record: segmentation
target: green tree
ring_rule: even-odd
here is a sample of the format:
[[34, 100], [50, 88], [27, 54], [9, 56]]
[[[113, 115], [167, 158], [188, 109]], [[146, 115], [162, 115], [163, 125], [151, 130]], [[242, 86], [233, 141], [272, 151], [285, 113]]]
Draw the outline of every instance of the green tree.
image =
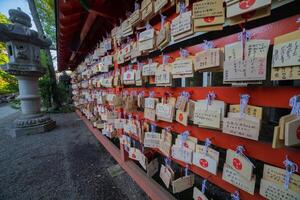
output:
[[[52, 0], [41, 0], [37, 1], [31, 0], [27, 0], [32, 17], [37, 29], [38, 33], [43, 36], [45, 36], [45, 32], [44, 30], [48, 29], [50, 38], [50, 40], [51, 38], [53, 43], [56, 41], [55, 34], [53, 39], [53, 37], [51, 37], [51, 29], [54, 35], [55, 33], [55, 25], [54, 8], [54, 4], [50, 2]], [[47, 58], [47, 65], [51, 87], [51, 94], [53, 99], [54, 107], [54, 108], [58, 108], [61, 107], [61, 103], [59, 97], [59, 92], [57, 87], [55, 70], [54, 70], [52, 58], [50, 51], [50, 48], [45, 49], [45, 51]], [[48, 16], [52, 16], [53, 14], [53, 17], [46, 17]], [[46, 34], [47, 36], [47, 31]]]
[[[16, 78], [14, 76], [10, 75], [2, 70], [0, 68], [0, 94], [4, 94], [17, 92], [18, 90], [18, 86]], [[5, 43], [0, 42], [0, 65], [2, 65], [8, 62], [8, 57], [7, 55]], [[9, 24], [10, 22], [4, 14], [0, 13], [0, 23], [5, 24]]]

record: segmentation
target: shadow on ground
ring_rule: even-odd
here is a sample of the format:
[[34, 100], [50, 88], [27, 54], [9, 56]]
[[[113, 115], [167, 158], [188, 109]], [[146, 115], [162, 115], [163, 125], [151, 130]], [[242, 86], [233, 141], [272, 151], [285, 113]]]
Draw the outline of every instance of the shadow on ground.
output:
[[104, 148], [87, 129], [82, 121], [78, 119], [74, 113], [64, 114], [55, 114], [50, 116], [57, 121], [58, 127], [49, 133], [13, 138], [6, 134], [9, 130], [11, 122], [20, 114], [15, 113], [0, 119], [0, 199], [14, 199], [18, 200], [39, 199], [82, 199], [86, 200], [93, 199], [117, 200], [120, 199], [124, 200], [129, 199], [138, 200], [149, 199], [146, 195], [125, 172], [115, 177], [111, 177], [107, 169], [117, 163], [114, 160], [107, 152]]

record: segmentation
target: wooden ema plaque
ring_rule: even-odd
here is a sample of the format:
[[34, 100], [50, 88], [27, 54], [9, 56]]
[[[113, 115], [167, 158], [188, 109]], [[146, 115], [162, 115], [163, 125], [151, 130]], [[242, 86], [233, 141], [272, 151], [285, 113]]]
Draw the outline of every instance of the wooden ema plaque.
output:
[[171, 123], [173, 120], [174, 110], [174, 106], [170, 104], [169, 104], [158, 103], [156, 106], [156, 115], [158, 120], [160, 120], [164, 121], [169, 122]]
[[193, 192], [193, 199], [196, 200], [208, 200], [208, 198], [204, 195], [206, 194], [204, 194], [196, 187], [194, 187]]
[[130, 147], [129, 152], [129, 158], [135, 160], [139, 161], [141, 157], [141, 155], [140, 157], [141, 151], [140, 150], [133, 147]]
[[221, 122], [225, 113], [225, 109], [226, 105], [223, 101], [215, 100], [211, 101], [211, 105], [207, 105], [206, 100], [200, 100], [196, 102], [195, 101], [195, 106], [194, 115], [193, 120], [194, 118], [194, 124], [196, 124], [202, 127], [206, 127], [220, 129], [221, 127]]
[[154, 109], [145, 108], [144, 111], [144, 118], [152, 121], [156, 121], [156, 110]]
[[260, 8], [261, 8], [272, 5], [271, 4], [271, 0], [245, 0], [241, 1], [237, 0], [232, 0], [230, 1], [226, 1], [227, 9], [227, 18], [229, 18], [256, 10]]
[[208, 71], [211, 69], [219, 68], [223, 66], [223, 64], [224, 54], [220, 48], [212, 48], [214, 49], [210, 49], [200, 52], [196, 53], [194, 59], [194, 67], [195, 71]]
[[153, 28], [146, 30], [140, 33], [139, 36], [139, 45], [138, 43], [139, 51], [141, 51], [150, 50], [154, 48], [155, 42], [155, 32]]
[[210, 16], [219, 16], [224, 14], [223, 1], [224, 0], [204, 0], [197, 2], [193, 3], [193, 10], [192, 8], [193, 14], [193, 18], [202, 18]]
[[196, 32], [205, 32], [210, 31], [221, 30], [223, 29], [223, 25], [225, 21], [225, 17], [223, 5], [223, 1], [221, 0], [203, 0], [192, 4], [194, 5], [193, 6], [193, 14], [194, 22], [193, 24], [195, 33]]
[[284, 187], [273, 183], [273, 182], [266, 180], [263, 178], [262, 180], [261, 178], [259, 194], [268, 199], [269, 200], [299, 200], [300, 198], [300, 194], [290, 190], [286, 190]]
[[252, 58], [245, 60], [239, 59], [232, 61], [224, 61], [224, 68], [223, 79], [224, 83], [228, 82], [245, 81], [250, 81], [265, 80], [266, 78], [266, 62], [267, 62], [266, 58]]
[[[275, 38], [274, 39], [274, 46], [272, 59], [271, 80], [296, 80], [300, 79], [300, 63], [299, 59], [300, 57], [300, 53], [299, 48], [295, 48], [299, 46], [300, 36], [300, 30], [298, 30]], [[290, 56], [291, 52], [294, 55]]]
[[224, 180], [246, 192], [250, 194], [254, 195], [255, 184], [256, 178], [255, 176], [252, 177], [250, 181], [246, 179], [242, 176], [236, 171], [231, 167], [225, 163], [224, 164], [222, 178]]
[[187, 175], [189, 176], [180, 177], [180, 178], [173, 181], [172, 182], [173, 194], [178, 193], [190, 188], [193, 187], [194, 183], [194, 179], [195, 179], [194, 175]]
[[230, 149], [228, 149], [226, 155], [226, 164], [227, 164], [240, 175], [245, 179], [249, 181], [252, 179], [253, 169], [253, 167], [251, 163], [243, 156], [238, 154], [234, 151]]
[[211, 156], [204, 154], [196, 152], [194, 152], [193, 155], [193, 164], [215, 175], [216, 175], [217, 171], [218, 164], [217, 160], [213, 159]]
[[245, 23], [246, 20], [245, 17], [246, 14], [247, 20], [247, 22], [251, 21], [268, 16], [271, 14], [271, 5], [264, 7], [251, 12], [246, 13], [244, 16], [243, 14], [235, 16], [230, 18], [226, 18], [226, 22], [230, 25], [235, 25], [243, 23]]
[[[247, 105], [245, 109], [245, 112], [247, 115], [255, 117], [259, 119], [262, 119], [262, 107], [253, 106], [251, 105]], [[230, 105], [229, 108], [229, 112], [238, 113], [240, 112], [240, 105], [238, 104], [234, 105]]]
[[286, 146], [290, 146], [299, 145], [300, 143], [300, 118], [298, 118], [286, 123], [285, 128], [285, 144]]
[[158, 48], [162, 48], [166, 46], [169, 43], [171, 39], [170, 34], [170, 23], [168, 22], [166, 22], [157, 34], [156, 40], [156, 44]]
[[169, 188], [171, 181], [173, 181], [174, 177], [174, 173], [172, 169], [169, 168], [171, 167], [166, 167], [165, 165], [161, 165], [160, 172], [160, 177], [167, 188]]
[[143, 66], [142, 73], [143, 76], [154, 76], [157, 68], [158, 67], [158, 63], [154, 62], [150, 64], [146, 64]]
[[[287, 170], [276, 167], [270, 165], [264, 164], [263, 177], [263, 179], [267, 180], [276, 184], [283, 187], [286, 173], [286, 171]], [[289, 190], [291, 190], [295, 192], [300, 194], [300, 176], [294, 173], [290, 176], [289, 186]]]
[[145, 134], [144, 141], [144, 145], [145, 147], [154, 148], [159, 148], [160, 144], [160, 134], [156, 132], [146, 132]]
[[130, 24], [133, 26], [134, 26], [140, 22], [141, 18], [141, 13], [139, 9], [138, 9], [132, 13], [129, 19]]
[[123, 75], [123, 80], [125, 85], [135, 84], [135, 70], [127, 70]]
[[155, 104], [156, 106], [157, 99], [155, 98], [147, 97], [149, 98], [145, 98], [145, 108], [154, 109], [155, 109]]
[[174, 40], [177, 40], [187, 36], [193, 33], [192, 26], [191, 10], [186, 12], [181, 14], [177, 16], [177, 17], [172, 20], [171, 27], [171, 35], [172, 35]]
[[171, 152], [172, 140], [172, 134], [169, 132], [168, 132], [163, 129], [162, 132], [160, 140], [160, 145], [159, 149], [166, 157], [170, 157]]
[[172, 64], [172, 72], [173, 78], [181, 78], [185, 77], [185, 78], [189, 77], [193, 77], [194, 73], [193, 65], [193, 61], [192, 57], [187, 57], [189, 58], [177, 58]]
[[[227, 45], [224, 46], [225, 52], [225, 56], [223, 78], [224, 83], [229, 82], [245, 81], [249, 81], [266, 80], [266, 66], [267, 56], [270, 40], [250, 40], [246, 42], [245, 51], [243, 47], [242, 42], [238, 42]], [[243, 49], [245, 52], [245, 60], [243, 57]]]
[[183, 146], [183, 147], [175, 145], [173, 145], [172, 148], [172, 157], [178, 160], [180, 160], [186, 163], [192, 164], [192, 157], [193, 151], [190, 149]]
[[158, 171], [159, 167], [159, 163], [157, 158], [156, 158], [150, 162], [147, 166], [147, 175], [150, 177], [154, 176]]
[[188, 122], [188, 112], [185, 112], [181, 110], [177, 110], [176, 113], [176, 121], [181, 124], [185, 126], [187, 126]]
[[154, 5], [154, 12], [157, 13], [158, 13], [158, 10], [159, 12], [162, 8], [168, 4], [168, 0], [155, 0]]
[[258, 140], [260, 128], [261, 121], [258, 119], [254, 117], [250, 116], [246, 114], [245, 115], [244, 117], [240, 117], [240, 113], [234, 113], [228, 112], [228, 117], [223, 119], [223, 127], [222, 131], [225, 133], [233, 135], [250, 139], [254, 140]]
[[146, 21], [148, 19], [154, 14], [154, 6], [152, 1], [149, 2], [151, 3], [149, 3], [145, 6], [146, 7], [141, 9], [142, 15], [142, 20]]
[[155, 84], [158, 86], [171, 86], [172, 84], [171, 66], [171, 64], [167, 64], [163, 65], [163, 64], [156, 69], [155, 76]]

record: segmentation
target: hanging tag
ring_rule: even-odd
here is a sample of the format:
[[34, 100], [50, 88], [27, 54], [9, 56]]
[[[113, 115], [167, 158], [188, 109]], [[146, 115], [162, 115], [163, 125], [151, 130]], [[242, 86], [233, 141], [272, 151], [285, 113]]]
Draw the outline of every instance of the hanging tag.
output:
[[290, 98], [289, 102], [289, 106], [292, 107], [291, 114], [293, 115], [297, 115], [295, 116], [300, 117], [300, 95], [296, 95], [294, 96], [291, 98]]
[[290, 177], [291, 177], [293, 173], [298, 172], [298, 165], [295, 163], [289, 160], [287, 156], [286, 155], [286, 160], [283, 162], [285, 166], [286, 170], [284, 180], [284, 187], [286, 190], [289, 189]]
[[236, 191], [232, 194], [231, 193], [232, 200], [240, 200], [239, 193], [240, 192]]
[[247, 106], [249, 101], [250, 95], [246, 94], [242, 94], [241, 96], [240, 94], [240, 116], [241, 118], [245, 116], [245, 110]]

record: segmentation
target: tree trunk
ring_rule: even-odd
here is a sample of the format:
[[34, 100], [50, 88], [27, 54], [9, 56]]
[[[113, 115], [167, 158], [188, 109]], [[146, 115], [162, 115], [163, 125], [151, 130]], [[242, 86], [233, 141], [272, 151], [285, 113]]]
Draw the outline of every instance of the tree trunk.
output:
[[[54, 106], [54, 108], [62, 107], [58, 96], [58, 92], [56, 80], [56, 76], [55, 71], [53, 66], [52, 57], [50, 52], [50, 48], [46, 48], [45, 51], [47, 58], [47, 65], [49, 73], [50, 78], [51, 90]], [[34, 0], [27, 0], [28, 2], [29, 8], [31, 12], [32, 17], [37, 29], [38, 33], [43, 36], [45, 36], [44, 32], [36, 7]]]

